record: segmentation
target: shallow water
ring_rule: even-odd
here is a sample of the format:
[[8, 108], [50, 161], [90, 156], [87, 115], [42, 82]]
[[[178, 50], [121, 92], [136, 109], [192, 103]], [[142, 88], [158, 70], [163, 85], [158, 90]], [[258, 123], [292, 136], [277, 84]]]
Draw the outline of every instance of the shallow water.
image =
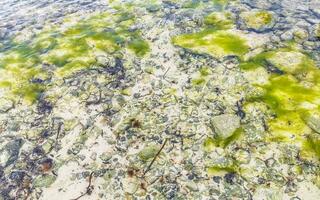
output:
[[292, 1], [262, 0], [218, 0], [82, 1], [19, 1], [5, 0], [0, 3], [0, 199], [198, 199], [318, 199], [320, 195], [320, 40], [320, 3], [315, 0]]

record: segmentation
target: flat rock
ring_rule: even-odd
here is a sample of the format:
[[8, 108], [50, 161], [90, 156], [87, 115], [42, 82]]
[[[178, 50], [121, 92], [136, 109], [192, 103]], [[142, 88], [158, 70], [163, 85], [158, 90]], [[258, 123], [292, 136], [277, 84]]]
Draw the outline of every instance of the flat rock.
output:
[[212, 124], [217, 135], [222, 138], [224, 139], [229, 137], [233, 134], [236, 129], [240, 127], [240, 119], [238, 116], [231, 114], [222, 114], [224, 115], [215, 116], [212, 120]]

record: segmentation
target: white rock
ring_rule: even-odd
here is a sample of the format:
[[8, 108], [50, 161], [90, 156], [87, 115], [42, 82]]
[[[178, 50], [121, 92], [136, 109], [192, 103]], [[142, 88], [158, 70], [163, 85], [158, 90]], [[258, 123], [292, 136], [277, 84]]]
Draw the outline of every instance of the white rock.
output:
[[137, 191], [138, 187], [138, 185], [139, 185], [137, 180], [133, 178], [128, 178], [124, 180], [123, 183], [123, 188], [126, 193], [133, 194]]
[[240, 119], [238, 116], [230, 114], [222, 114], [224, 115], [215, 116], [212, 120], [212, 124], [214, 127], [216, 134], [218, 134], [219, 137], [224, 138], [224, 139], [229, 137], [233, 134], [236, 129], [240, 127]]

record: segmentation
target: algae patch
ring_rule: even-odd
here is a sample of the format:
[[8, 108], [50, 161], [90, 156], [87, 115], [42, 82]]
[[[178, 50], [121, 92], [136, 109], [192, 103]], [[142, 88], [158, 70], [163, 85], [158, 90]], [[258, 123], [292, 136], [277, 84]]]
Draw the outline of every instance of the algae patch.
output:
[[206, 53], [218, 58], [221, 58], [225, 56], [231, 55], [235, 55], [241, 57], [249, 51], [249, 47], [246, 43], [245, 39], [244, 39], [237, 35], [227, 31], [219, 30], [220, 31], [210, 29], [206, 29], [206, 30], [196, 33], [177, 36], [172, 39], [173, 44], [192, 50], [199, 53]]
[[44, 65], [54, 66], [54, 76], [59, 77], [66, 77], [79, 70], [93, 66], [96, 62], [96, 57], [100, 55], [111, 54], [128, 49], [132, 50], [134, 54], [140, 57], [146, 54], [149, 50], [149, 45], [141, 36], [138, 30], [129, 30], [130, 26], [134, 24], [134, 16], [129, 13], [120, 11], [112, 14], [108, 12], [98, 14], [82, 20], [69, 24], [67, 20], [64, 25], [52, 27], [48, 30], [44, 31], [27, 41], [21, 42], [12, 41], [11, 47], [0, 53], [0, 68], [2, 76], [0, 78], [0, 85], [1, 89], [5, 90], [5, 95], [14, 97], [17, 95], [32, 103], [38, 98], [39, 94], [46, 89], [45, 81], [49, 76], [48, 71], [44, 70]]
[[245, 12], [241, 13], [240, 17], [242, 18], [247, 27], [258, 31], [268, 27], [268, 26], [272, 24], [273, 20], [273, 16], [271, 12], [265, 11], [252, 11], [248, 12]]
[[291, 49], [287, 48], [262, 53], [239, 65], [245, 72], [249, 70], [258, 69], [262, 67], [269, 70], [270, 75], [267, 82], [255, 86], [263, 91], [260, 96], [250, 97], [247, 98], [248, 103], [256, 101], [265, 103], [273, 113], [273, 116], [269, 118], [270, 134], [267, 140], [274, 141], [292, 143], [301, 147], [301, 155], [306, 158], [313, 157], [314, 153], [319, 156], [318, 149], [313, 147], [317, 140], [310, 139], [315, 134], [314, 129], [318, 125], [309, 121], [320, 112], [320, 86], [319, 82], [320, 72], [311, 58], [296, 49]]
[[234, 23], [230, 13], [222, 12], [214, 12], [205, 17], [204, 22], [204, 23], [210, 27], [211, 27], [217, 30], [223, 30], [227, 29], [232, 28], [233, 24]]

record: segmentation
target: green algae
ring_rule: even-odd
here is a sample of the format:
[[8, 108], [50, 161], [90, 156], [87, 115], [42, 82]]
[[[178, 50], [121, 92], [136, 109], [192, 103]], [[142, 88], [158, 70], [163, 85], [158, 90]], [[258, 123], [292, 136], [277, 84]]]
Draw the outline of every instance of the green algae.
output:
[[155, 145], [151, 145], [147, 146], [138, 153], [138, 157], [143, 161], [148, 161], [150, 159], [154, 158], [158, 152], [159, 151], [159, 147]]
[[241, 57], [246, 54], [250, 50], [244, 39], [235, 34], [225, 31], [219, 30], [219, 31], [212, 29], [206, 29], [206, 30], [196, 33], [177, 36], [172, 39], [173, 44], [185, 48], [187, 48], [199, 53], [206, 53], [218, 58], [230, 55], [235, 55]]
[[234, 23], [231, 17], [230, 13], [214, 12], [205, 17], [204, 22], [208, 26], [217, 30], [224, 30], [232, 28], [232, 27], [234, 24]]
[[212, 166], [207, 169], [209, 175], [223, 175], [227, 173], [234, 173], [238, 171], [233, 167], [222, 167], [216, 166]]
[[316, 112], [320, 112], [320, 86], [319, 82], [320, 72], [313, 61], [308, 55], [301, 52], [296, 49], [290, 48], [284, 48], [271, 51], [264, 52], [256, 56], [241, 64], [240, 68], [245, 71], [260, 67], [267, 68], [271, 66], [283, 71], [281, 74], [272, 73], [267, 84], [261, 86], [256, 86], [263, 90], [260, 96], [250, 97], [246, 98], [248, 103], [257, 101], [265, 103], [273, 113], [273, 117], [269, 119], [268, 125], [270, 134], [267, 140], [271, 142], [285, 142], [295, 144], [301, 147], [301, 153], [304, 158], [312, 158], [314, 154], [319, 157], [318, 149], [314, 147], [318, 140], [310, 139], [310, 135], [314, 134], [307, 121], [309, 116]]
[[54, 71], [54, 75], [62, 78], [70, 75], [79, 70], [93, 66], [96, 62], [96, 56], [103, 54], [113, 54], [125, 48], [132, 50], [136, 55], [140, 57], [146, 54], [150, 49], [148, 43], [143, 39], [138, 31], [130, 31], [129, 28], [134, 22], [135, 18], [132, 14], [119, 10], [117, 13], [111, 14], [107, 12], [98, 14], [82, 20], [75, 22], [68, 26], [68, 19], [66, 19], [67, 26], [55, 26], [38, 34], [33, 38], [27, 41], [19, 42], [12, 41], [9, 48], [0, 53], [0, 69], [4, 75], [0, 78], [0, 87], [6, 89], [9, 96], [20, 96], [26, 100], [26, 102], [32, 103], [38, 98], [39, 94], [45, 90], [45, 86], [40, 83], [34, 83], [32, 80], [40, 77], [42, 81], [48, 76], [47, 72], [40, 67], [44, 64], [55, 65], [58, 69]]
[[247, 27], [252, 28], [257, 30], [262, 28], [270, 24], [273, 20], [273, 16], [270, 12], [266, 11], [252, 11], [250, 12], [245, 12], [240, 15], [244, 20]]
[[207, 67], [203, 67], [199, 69], [199, 70], [191, 80], [192, 85], [195, 86], [202, 86], [207, 83], [208, 79], [208, 78], [211, 73], [210, 69]]
[[141, 39], [134, 39], [133, 41], [129, 42], [128, 47], [129, 49], [133, 50], [133, 51], [136, 55], [140, 56], [140, 57], [145, 55], [146, 53], [150, 51], [150, 49], [149, 44], [145, 41]]
[[[306, 156], [310, 156], [310, 155], [315, 157], [319, 159], [320, 159], [320, 140], [319, 136], [316, 136], [310, 135], [306, 140], [303, 145], [305, 146], [303, 146], [305, 150], [305, 151], [301, 152], [304, 154], [308, 153], [307, 154]], [[304, 156], [303, 154], [302, 156]]]

